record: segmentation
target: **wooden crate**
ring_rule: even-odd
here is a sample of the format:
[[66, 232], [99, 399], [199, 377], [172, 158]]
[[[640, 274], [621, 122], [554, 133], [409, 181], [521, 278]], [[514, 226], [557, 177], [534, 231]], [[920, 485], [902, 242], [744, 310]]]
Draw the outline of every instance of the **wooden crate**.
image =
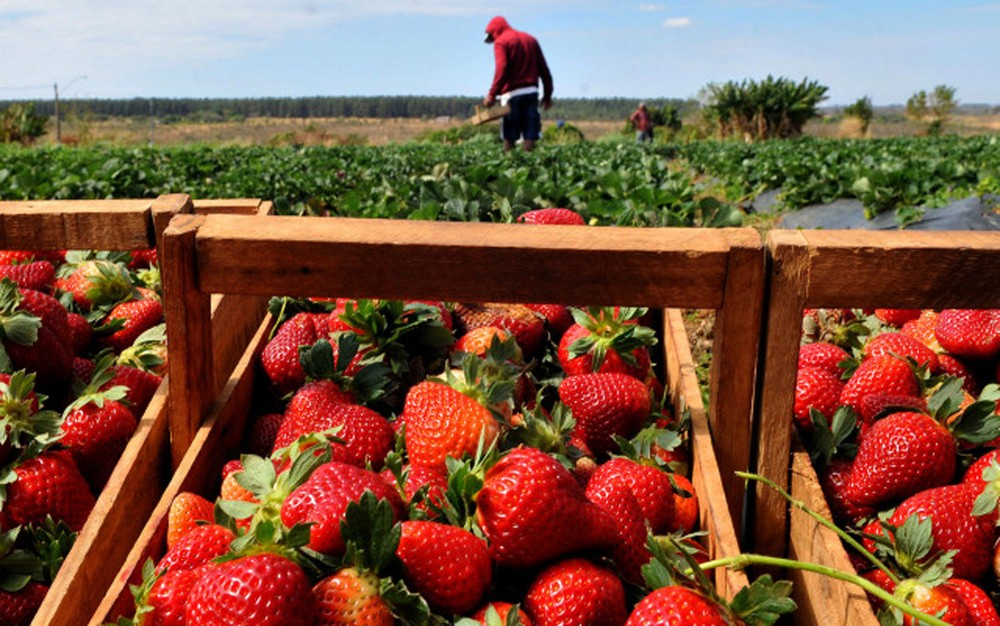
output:
[[[817, 511], [827, 509], [807, 455], [793, 450], [794, 430], [791, 421], [803, 309], [810, 308], [1000, 308], [1000, 232], [818, 231], [773, 231], [767, 236], [771, 262], [759, 401], [757, 409], [756, 466], [758, 472], [813, 506]], [[836, 535], [799, 511], [789, 514], [788, 502], [766, 487], [758, 486], [752, 495], [750, 516], [754, 521], [748, 537], [755, 552], [779, 555], [787, 554], [837, 567], [851, 567]], [[795, 574], [799, 615], [801, 623], [844, 624], [876, 624], [862, 593], [843, 584]]]
[[[733, 555], [739, 550], [732, 510], [720, 471], [725, 466], [713, 446], [712, 428], [748, 442], [750, 396], [763, 281], [763, 249], [758, 235], [752, 230], [643, 229], [416, 222], [335, 218], [268, 218], [265, 223], [232, 216], [181, 217], [172, 223], [165, 238], [165, 259], [172, 271], [166, 277], [168, 312], [186, 321], [171, 327], [171, 420], [174, 438], [190, 442], [175, 475], [90, 624], [100, 624], [131, 608], [128, 582], [137, 580], [143, 561], [163, 555], [169, 502], [182, 490], [210, 493], [218, 486], [220, 468], [242, 439], [254, 380], [254, 364], [269, 330], [263, 324], [219, 397], [203, 384], [203, 372], [212, 367], [213, 351], [205, 343], [208, 293], [218, 292], [266, 295], [368, 297], [460, 301], [580, 302], [608, 304], [725, 309], [718, 316], [715, 367], [728, 356], [738, 361], [726, 368], [722, 380], [733, 371], [749, 378], [745, 385], [717, 387], [712, 406], [720, 406], [713, 428], [708, 423], [695, 376], [686, 332], [678, 310], [663, 315], [666, 386], [676, 404], [692, 409], [693, 481], [701, 499], [701, 526], [711, 531], [710, 549], [714, 555]], [[719, 571], [716, 584], [728, 596], [747, 583], [743, 572]], [[616, 279], [606, 279], [607, 268], [615, 268]], [[746, 390], [745, 399], [733, 390]]]
[[502, 118], [510, 112], [510, 105], [504, 105], [496, 104], [489, 107], [481, 107], [477, 105], [474, 115], [468, 120], [475, 125], [481, 125]]
[[[32, 624], [58, 626], [78, 624], [82, 615], [90, 615], [101, 597], [92, 590], [105, 588], [126, 555], [146, 516], [156, 503], [171, 474], [167, 405], [168, 383], [164, 380], [138, 423], [136, 431], [96, 502], [94, 510], [78, 535]], [[172, 216], [193, 211], [197, 205], [186, 194], [171, 194], [157, 198], [87, 201], [34, 201], [0, 202], [0, 249], [73, 249], [130, 250], [158, 246], [161, 234]], [[235, 346], [242, 347], [263, 315], [263, 305], [259, 303], [255, 317], [249, 300], [223, 299], [216, 298], [212, 304], [212, 316], [226, 332], [216, 337], [219, 357], [215, 378], [224, 379], [226, 367], [233, 368]], [[249, 211], [269, 212], [269, 205], [242, 200], [239, 204]]]

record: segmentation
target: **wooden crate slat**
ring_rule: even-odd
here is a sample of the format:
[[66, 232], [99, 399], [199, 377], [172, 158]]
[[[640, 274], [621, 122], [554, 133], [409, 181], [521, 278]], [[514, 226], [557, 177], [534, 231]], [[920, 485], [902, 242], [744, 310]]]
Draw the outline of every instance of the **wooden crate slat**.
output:
[[0, 202], [0, 247], [8, 249], [105, 249], [112, 250], [135, 249], [151, 246], [153, 232], [150, 220], [151, 200], [103, 200], [91, 201]]
[[[335, 294], [351, 297], [434, 298], [463, 301], [523, 301], [544, 296], [553, 302], [642, 305], [651, 303], [708, 308], [720, 307], [726, 268], [727, 241], [725, 232], [682, 229], [601, 228], [557, 226], [540, 229], [514, 224], [458, 223], [330, 218], [271, 217], [264, 223], [254, 223], [243, 216], [213, 216], [198, 230], [198, 286], [203, 292], [280, 293], [296, 296]], [[640, 293], [648, 302], [634, 301]], [[243, 259], [255, 259], [252, 268]], [[414, 276], [414, 267], [420, 267], [420, 276]], [[372, 293], [372, 285], [378, 285], [379, 293]]]

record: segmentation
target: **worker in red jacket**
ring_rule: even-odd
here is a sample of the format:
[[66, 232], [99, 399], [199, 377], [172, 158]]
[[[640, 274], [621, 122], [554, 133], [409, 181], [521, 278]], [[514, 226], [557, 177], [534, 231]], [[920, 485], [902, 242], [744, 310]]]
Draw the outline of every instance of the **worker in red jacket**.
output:
[[[530, 152], [541, 135], [541, 119], [539, 111], [539, 102], [544, 109], [550, 108], [553, 88], [552, 77], [538, 41], [531, 34], [513, 29], [503, 17], [495, 16], [486, 27], [486, 43], [493, 43], [495, 56], [495, 71], [492, 84], [483, 102], [485, 106], [492, 106], [496, 101], [510, 106], [510, 112], [502, 118], [501, 133], [505, 151], [510, 150], [519, 139], [523, 139], [523, 149]], [[543, 89], [539, 99], [539, 79]]]

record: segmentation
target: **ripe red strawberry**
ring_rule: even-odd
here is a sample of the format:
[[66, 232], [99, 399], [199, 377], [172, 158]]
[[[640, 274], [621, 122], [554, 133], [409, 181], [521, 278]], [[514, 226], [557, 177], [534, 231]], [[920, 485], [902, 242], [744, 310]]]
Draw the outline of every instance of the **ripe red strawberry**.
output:
[[[459, 337], [453, 347], [453, 351], [459, 351], [477, 355], [483, 357], [494, 340], [501, 342], [506, 341], [511, 335], [505, 329], [495, 326], [481, 326], [470, 330]], [[521, 360], [520, 354], [517, 360]], [[520, 352], [519, 347], [517, 352]]]
[[[642, 567], [650, 561], [652, 555], [647, 546], [647, 539], [650, 529], [642, 508], [637, 499], [624, 483], [610, 484], [601, 489], [592, 489], [595, 480], [591, 480], [587, 489], [588, 498], [603, 509], [615, 520], [617, 538], [612, 550], [612, 556], [616, 570], [625, 580], [637, 584], [643, 584]], [[668, 498], [672, 507], [672, 497]]]
[[672, 474], [671, 478], [676, 487], [673, 494], [675, 514], [675, 523], [672, 532], [690, 533], [698, 529], [700, 510], [698, 496], [693, 484], [689, 479], [680, 474]]
[[835, 521], [839, 523], [844, 522], [854, 523], [875, 513], [875, 508], [859, 506], [852, 502], [845, 494], [847, 485], [849, 481], [852, 461], [844, 458], [833, 458], [820, 473], [820, 485]]
[[957, 443], [954, 437], [944, 426], [925, 413], [899, 412], [890, 415], [874, 423], [860, 443], [844, 496], [856, 507], [884, 507], [900, 501], [924, 489], [948, 484], [955, 474], [957, 449]]
[[555, 207], [545, 208], [530, 210], [518, 216], [517, 222], [531, 224], [551, 225], [555, 224], [562, 225], [584, 225], [586, 224], [582, 216], [574, 210], [565, 208]]
[[636, 435], [650, 415], [651, 405], [650, 392], [644, 382], [626, 374], [618, 373], [593, 373], [566, 377], [561, 383], [558, 390], [560, 400], [571, 409], [576, 425], [574, 432], [596, 455], [605, 454], [618, 449], [614, 437], [619, 436], [627, 439]]
[[331, 380], [320, 380], [306, 384], [297, 391], [287, 407], [274, 441], [274, 451], [292, 445], [298, 438], [308, 434], [338, 429], [333, 435], [344, 442], [332, 443], [333, 459], [360, 466], [370, 463], [376, 470], [380, 469], [384, 458], [392, 450], [394, 437], [392, 425], [383, 416], [371, 409], [349, 401], [349, 396]]
[[11, 526], [29, 524], [41, 524], [49, 514], [56, 521], [64, 521], [73, 531], [80, 531], [94, 506], [95, 500], [86, 481], [68, 451], [47, 451], [22, 463], [15, 467], [16, 480], [6, 486], [6, 498], [3, 509], [7, 523]]
[[15, 265], [0, 265], [0, 279], [8, 278], [17, 283], [19, 287], [47, 293], [51, 293], [55, 280], [55, 268], [49, 261], [41, 260]]
[[937, 354], [932, 350], [914, 338], [900, 332], [885, 332], [871, 338], [865, 345], [863, 349], [863, 357], [867, 358], [894, 353], [903, 357], [911, 357], [920, 365], [924, 366], [932, 373], [937, 373], [939, 366]]
[[107, 391], [116, 386], [123, 386], [126, 390], [123, 402], [135, 416], [142, 416], [156, 392], [162, 381], [162, 377], [154, 373], [131, 366], [121, 365], [111, 365], [112, 378], [99, 387], [99, 391]]
[[[522, 626], [533, 626], [533, 623], [525, 612], [516, 605], [503, 601], [493, 601], [476, 611], [471, 617], [484, 626], [493, 626], [496, 624], [507, 624], [508, 615], [511, 611], [516, 609], [517, 616]], [[495, 621], [488, 621], [494, 613], [495, 615]]]
[[982, 486], [974, 483], [958, 483], [922, 490], [899, 504], [889, 522], [900, 527], [909, 516], [914, 515], [921, 519], [928, 518], [932, 519], [933, 550], [938, 551], [956, 550], [951, 565], [954, 576], [975, 581], [981, 580], [992, 565], [993, 547], [997, 538], [996, 524], [997, 514], [995, 510], [979, 516], [973, 516], [973, 508], [976, 500], [983, 491]]
[[258, 417], [253, 421], [248, 430], [246, 447], [249, 453], [259, 456], [268, 456], [275, 448], [275, 441], [284, 419], [284, 413], [269, 413]]
[[185, 614], [186, 624], [204, 626], [315, 626], [318, 611], [308, 578], [300, 567], [285, 557], [269, 553], [262, 553], [243, 557], [214, 566], [199, 579], [190, 593]]
[[69, 276], [57, 278], [54, 286], [59, 290], [70, 293], [74, 301], [81, 310], [86, 312], [97, 306], [112, 305], [132, 297], [134, 289], [127, 267], [123, 264], [103, 259], [89, 259], [79, 262]]
[[366, 490], [372, 491], [376, 496], [389, 502], [398, 521], [404, 516], [405, 506], [397, 491], [389, 485], [375, 472], [352, 465], [338, 462], [328, 462], [316, 469], [305, 483], [293, 491], [281, 506], [281, 520], [289, 529], [298, 523], [315, 522], [310, 531], [310, 548], [325, 554], [335, 555], [343, 553], [345, 546], [340, 526], [349, 503], [358, 500]]
[[267, 376], [280, 393], [288, 393], [305, 383], [305, 374], [299, 359], [299, 347], [314, 345], [317, 340], [328, 336], [328, 315], [319, 313], [298, 313], [283, 324], [265, 346], [261, 355], [261, 362]]
[[544, 344], [546, 332], [544, 319], [528, 307], [520, 304], [498, 303], [457, 303], [453, 311], [453, 315], [459, 329], [464, 333], [482, 326], [493, 326], [502, 328], [513, 334], [525, 358], [529, 358], [537, 354]]
[[622, 309], [609, 307], [599, 308], [595, 307], [587, 310], [571, 309], [575, 322], [561, 337], [557, 351], [557, 358], [567, 376], [598, 372], [615, 372], [628, 374], [640, 380], [646, 380], [650, 370], [649, 348], [657, 342], [652, 329], [638, 322], [647, 310], [639, 308]]
[[868, 427], [877, 420], [889, 414], [900, 411], [921, 412], [927, 412], [927, 403], [924, 398], [905, 395], [900, 395], [885, 393], [872, 393], [863, 397], [859, 411], [861, 419], [861, 436], [863, 437], [867, 432]]
[[799, 371], [805, 367], [816, 367], [824, 369], [838, 377], [842, 376], [843, 370], [839, 364], [851, 358], [848, 352], [837, 345], [827, 342], [813, 342], [802, 345], [799, 350], [798, 361]]
[[196, 525], [182, 536], [170, 547], [156, 565], [157, 571], [167, 571], [190, 570], [200, 567], [212, 560], [229, 552], [230, 545], [237, 536], [228, 528], [215, 524]]
[[935, 327], [935, 336], [943, 349], [955, 356], [978, 360], [990, 360], [1000, 354], [1000, 309], [945, 309], [940, 312]]
[[138, 622], [144, 626], [186, 626], [184, 617], [188, 598], [193, 587], [207, 570], [206, 568], [185, 570], [172, 570], [167, 572], [153, 583], [145, 600], [148, 611], [141, 614]]
[[936, 311], [928, 309], [922, 311], [919, 317], [903, 324], [899, 331], [916, 339], [939, 354], [943, 349], [938, 342], [935, 333], [935, 329], [939, 315]]
[[550, 335], [557, 343], [569, 327], [573, 325], [574, 321], [571, 313], [569, 307], [559, 304], [542, 304], [528, 303], [524, 305], [544, 317]]
[[614, 626], [624, 624], [627, 616], [624, 589], [620, 579], [612, 571], [583, 558], [569, 558], [552, 564], [543, 569], [530, 584], [525, 596], [524, 607], [536, 626], [551, 626], [575, 624], [588, 624], [596, 626]]
[[131, 258], [128, 264], [129, 269], [133, 271], [151, 267], [157, 265], [159, 261], [157, 247], [140, 249], [131, 251]]
[[914, 396], [919, 395], [919, 387], [916, 375], [908, 363], [902, 359], [889, 355], [870, 357], [863, 361], [845, 385], [840, 397], [840, 403], [849, 406], [857, 412], [860, 412], [862, 400], [867, 395], [874, 393]]
[[17, 591], [6, 591], [0, 590], [0, 622], [6, 626], [28, 626], [41, 606], [48, 591], [49, 586], [36, 582], [29, 582], [24, 587]]
[[[944, 584], [930, 586], [913, 579], [901, 582], [897, 587], [897, 595], [910, 605], [927, 614], [936, 616], [952, 626], [974, 626], [975, 622], [961, 598], [956, 591]], [[914, 626], [919, 623], [908, 615], [903, 615], [903, 626]]]
[[615, 490], [625, 489], [635, 497], [644, 518], [649, 523], [653, 534], [664, 534], [677, 530], [674, 492], [669, 473], [651, 465], [646, 465], [625, 457], [615, 457], [597, 467], [586, 486], [586, 496], [594, 502]]
[[360, 571], [354, 567], [345, 567], [319, 581], [313, 588], [313, 594], [316, 600], [319, 616], [316, 626], [393, 626], [396, 622], [392, 610], [386, 600], [381, 596], [379, 579], [374, 574]]
[[171, 502], [168, 512], [167, 533], [166, 541], [168, 548], [173, 546], [188, 532], [197, 526], [214, 521], [214, 503], [195, 493], [186, 491], [178, 493]]
[[422, 595], [432, 608], [443, 614], [465, 614], [480, 604], [492, 582], [492, 563], [486, 543], [466, 529], [433, 521], [404, 521], [397, 553], [403, 567], [403, 576], [409, 588]]
[[[401, 490], [396, 477], [388, 468], [382, 470], [381, 476], [395, 488], [399, 489], [404, 502], [409, 506], [414, 506], [432, 518], [436, 517], [432, 506], [442, 507], [445, 503], [445, 495], [448, 489], [448, 476], [445, 470], [437, 466], [432, 467], [408, 464], [403, 468]], [[426, 488], [424, 499], [420, 501], [415, 501], [422, 488]]]
[[107, 481], [136, 428], [138, 419], [126, 406], [115, 399], [123, 396], [123, 392], [117, 393], [110, 391], [84, 396], [68, 407], [64, 415], [62, 444], [68, 448], [84, 476], [95, 491], [99, 491]]
[[121, 323], [122, 327], [108, 335], [101, 337], [100, 342], [104, 345], [111, 347], [116, 353], [122, 351], [131, 346], [140, 335], [163, 321], [163, 307], [158, 297], [145, 297], [128, 300], [115, 305], [101, 323], [104, 324]]
[[980, 386], [973, 371], [964, 361], [954, 356], [947, 353], [940, 353], [938, 356], [940, 373], [949, 375], [963, 380], [962, 388], [974, 396], [978, 396], [981, 391]]
[[598, 506], [588, 501], [584, 492], [569, 471], [552, 457], [534, 448], [519, 447], [509, 452], [487, 471], [482, 488], [476, 496], [478, 523], [490, 544], [491, 555], [498, 564], [518, 568], [535, 566], [572, 552], [589, 548], [604, 549], [612, 547], [615, 542], [614, 519]]
[[405, 427], [406, 450], [410, 464], [443, 467], [447, 456], [459, 459], [466, 455], [474, 455], [482, 439], [484, 447], [491, 445], [499, 435], [499, 425], [488, 409], [477, 401], [446, 384], [432, 381], [424, 381], [412, 387], [407, 393], [401, 418]]
[[812, 432], [813, 426], [810, 410], [815, 409], [829, 420], [840, 405], [840, 398], [844, 385], [839, 376], [822, 367], [807, 366], [799, 368], [797, 372], [793, 415], [796, 425], [805, 432]]
[[0, 264], [9, 265], [28, 263], [39, 260], [46, 260], [55, 265], [59, 265], [64, 261], [63, 254], [58, 251], [30, 250], [0, 250]]
[[12, 282], [4, 281], [0, 283], [0, 317], [6, 320], [20, 320], [15, 324], [5, 322], [2, 336], [3, 344], [11, 360], [13, 369], [25, 369], [36, 373], [36, 387], [53, 395], [60, 395], [72, 378], [72, 357], [71, 338], [66, 311], [58, 301], [50, 295], [28, 289], [18, 289]]
[[990, 596], [979, 586], [967, 580], [953, 576], [945, 584], [960, 597], [970, 613], [973, 623], [979, 626], [1000, 626], [1000, 615]]
[[72, 351], [75, 356], [83, 356], [86, 352], [90, 344], [93, 334], [93, 328], [84, 316], [74, 312], [67, 312], [67, 324], [70, 330], [71, 343]]
[[918, 318], [921, 313], [921, 309], [884, 309], [876, 308], [873, 313], [878, 319], [884, 323], [898, 328], [903, 326], [907, 322]]
[[685, 587], [673, 585], [656, 589], [638, 602], [625, 622], [626, 626], [687, 626], [695, 623], [701, 626], [728, 626], [739, 622], [731, 612], [699, 591]]

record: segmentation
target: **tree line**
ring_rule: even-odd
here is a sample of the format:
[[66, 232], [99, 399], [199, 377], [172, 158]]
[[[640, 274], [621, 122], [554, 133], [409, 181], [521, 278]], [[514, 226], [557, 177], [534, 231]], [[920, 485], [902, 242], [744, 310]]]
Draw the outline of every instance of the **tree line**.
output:
[[[119, 99], [73, 99], [60, 102], [61, 111], [91, 116], [97, 119], [115, 117], [154, 117], [162, 121], [187, 120], [214, 121], [258, 117], [298, 118], [362, 117], [369, 118], [409, 118], [470, 117], [480, 102], [480, 98], [461, 96], [315, 96], [308, 97], [232, 98], [141, 98]], [[623, 120], [636, 108], [640, 98], [556, 98], [548, 116], [557, 119], [588, 120]], [[0, 110], [15, 104], [33, 103], [35, 113], [41, 116], [54, 116], [54, 100], [18, 101], [0, 101]], [[656, 106], [672, 105], [681, 111], [697, 110], [697, 100], [652, 98], [647, 101]]]

